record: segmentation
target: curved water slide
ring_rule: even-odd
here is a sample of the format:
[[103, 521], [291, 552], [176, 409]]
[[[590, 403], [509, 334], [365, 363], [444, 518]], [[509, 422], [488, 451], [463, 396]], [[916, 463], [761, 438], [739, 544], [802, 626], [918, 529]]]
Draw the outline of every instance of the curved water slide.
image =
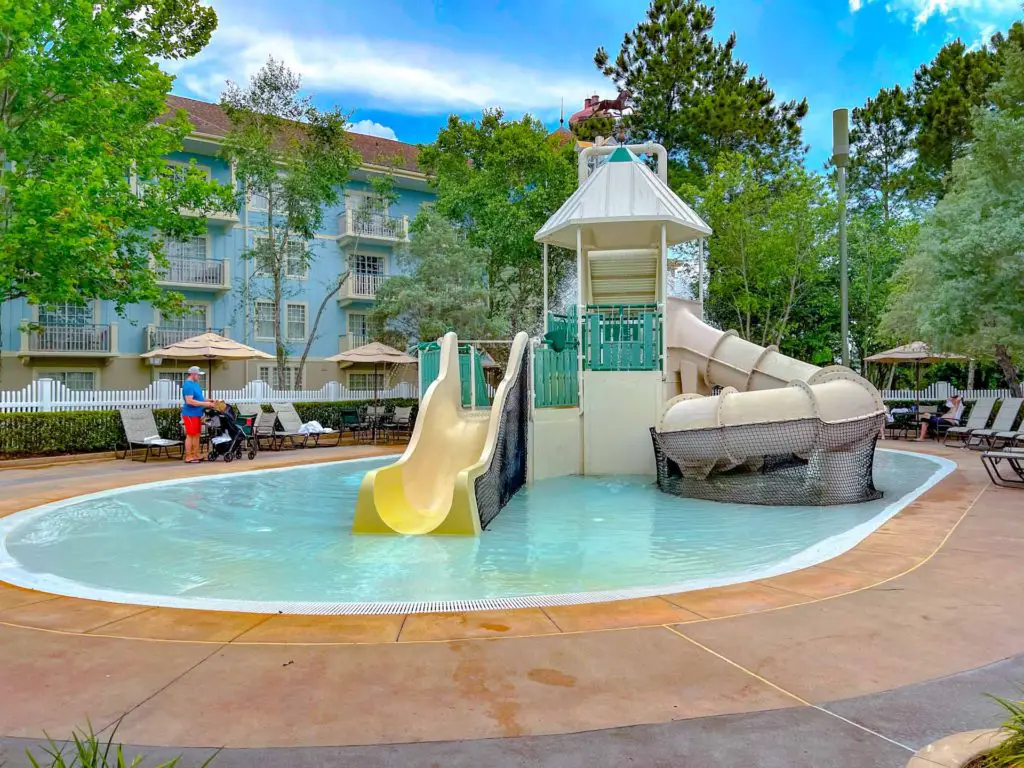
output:
[[734, 331], [720, 331], [704, 323], [691, 311], [692, 303], [669, 298], [666, 305], [665, 329], [669, 371], [679, 370], [683, 363], [693, 363], [705, 388], [717, 385], [724, 388], [719, 395], [682, 394], [667, 401], [657, 432], [663, 450], [679, 467], [685, 467], [690, 477], [706, 477], [746, 464], [760, 470], [765, 457], [789, 455], [841, 462], [844, 451], [849, 456], [857, 446], [877, 435], [885, 406], [876, 387], [849, 369], [838, 365], [821, 368], [780, 354], [773, 345], [766, 348], [739, 338]]
[[393, 464], [370, 472], [365, 476], [359, 491], [353, 525], [353, 533], [372, 533], [477, 535], [483, 530], [477, 500], [477, 481], [493, 469], [496, 462], [501, 460], [502, 421], [524, 365], [528, 336], [521, 332], [514, 338], [505, 375], [498, 386], [490, 409], [470, 410], [462, 407], [457, 335], [447, 333], [441, 343], [439, 374], [423, 396], [411, 439], [401, 458]]

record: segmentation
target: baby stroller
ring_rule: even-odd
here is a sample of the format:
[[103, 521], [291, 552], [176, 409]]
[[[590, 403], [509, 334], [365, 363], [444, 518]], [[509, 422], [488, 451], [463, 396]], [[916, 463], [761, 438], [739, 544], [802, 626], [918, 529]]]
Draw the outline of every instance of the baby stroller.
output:
[[208, 456], [209, 461], [215, 461], [219, 457], [223, 457], [225, 462], [230, 462], [236, 459], [241, 459], [245, 452], [251, 461], [256, 457], [256, 448], [254, 442], [249, 440], [237, 422], [238, 413], [234, 406], [227, 405], [223, 411], [212, 411], [207, 419], [207, 426], [210, 437], [210, 450]]

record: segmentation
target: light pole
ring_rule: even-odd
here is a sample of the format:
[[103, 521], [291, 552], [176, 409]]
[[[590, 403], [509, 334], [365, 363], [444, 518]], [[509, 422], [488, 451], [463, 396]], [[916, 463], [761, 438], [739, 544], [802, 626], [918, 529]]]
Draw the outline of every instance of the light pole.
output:
[[842, 355], [842, 365], [850, 366], [849, 329], [848, 277], [846, 222], [846, 169], [850, 163], [849, 146], [849, 114], [847, 109], [842, 108], [833, 110], [833, 161], [837, 170], [837, 178], [839, 213], [840, 281]]

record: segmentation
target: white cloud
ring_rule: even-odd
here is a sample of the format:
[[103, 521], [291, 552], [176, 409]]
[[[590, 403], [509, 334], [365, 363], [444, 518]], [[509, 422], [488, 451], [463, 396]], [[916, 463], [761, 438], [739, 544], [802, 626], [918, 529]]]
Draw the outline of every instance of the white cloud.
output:
[[178, 75], [179, 83], [197, 96], [214, 100], [223, 89], [225, 80], [244, 82], [272, 55], [300, 74], [307, 91], [344, 93], [356, 103], [342, 104], [343, 108], [384, 107], [404, 112], [466, 111], [499, 105], [511, 111], [550, 111], [557, 108], [564, 97], [567, 108], [575, 109], [589, 93], [609, 91], [609, 84], [596, 72], [580, 75], [566, 74], [555, 69], [532, 68], [490, 57], [391, 40], [338, 36], [302, 37], [244, 26], [224, 24], [214, 35], [210, 44], [196, 59], [168, 64], [168, 69]]
[[364, 119], [348, 124], [347, 129], [351, 132], [369, 135], [392, 140], [397, 140], [397, 135], [393, 129], [378, 122], [367, 119]]
[[[990, 27], [1003, 27], [1018, 14], [1020, 9], [1020, 0], [885, 0], [885, 10], [913, 23], [916, 29], [935, 17], [942, 19], [949, 23], [962, 22], [980, 30]], [[849, 0], [850, 12], [857, 12], [866, 4], [876, 2], [876, 0]]]

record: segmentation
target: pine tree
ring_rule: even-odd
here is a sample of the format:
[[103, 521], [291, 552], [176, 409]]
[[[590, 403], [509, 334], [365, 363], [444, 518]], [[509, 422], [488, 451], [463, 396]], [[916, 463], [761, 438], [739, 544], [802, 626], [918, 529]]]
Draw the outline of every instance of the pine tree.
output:
[[850, 173], [850, 194], [860, 207], [880, 204], [884, 222], [888, 223], [894, 214], [904, 208], [910, 185], [910, 170], [914, 160], [913, 143], [915, 124], [908, 94], [897, 84], [891, 89], [883, 88], [863, 106], [853, 110], [850, 137], [852, 159]]
[[625, 119], [632, 139], [658, 141], [668, 149], [673, 163], [673, 183], [699, 183], [722, 151], [733, 151], [766, 155], [793, 154], [801, 149], [799, 121], [807, 114], [807, 101], [778, 103], [764, 76], [749, 76], [747, 65], [733, 57], [737, 38], [734, 33], [723, 43], [716, 43], [710, 34], [715, 22], [714, 9], [699, 0], [653, 0], [643, 21], [626, 35], [614, 62], [603, 47], [595, 53], [595, 65], [621, 89], [630, 91], [634, 112]]

